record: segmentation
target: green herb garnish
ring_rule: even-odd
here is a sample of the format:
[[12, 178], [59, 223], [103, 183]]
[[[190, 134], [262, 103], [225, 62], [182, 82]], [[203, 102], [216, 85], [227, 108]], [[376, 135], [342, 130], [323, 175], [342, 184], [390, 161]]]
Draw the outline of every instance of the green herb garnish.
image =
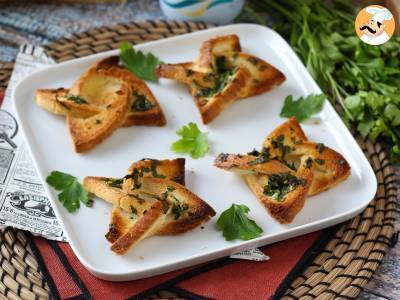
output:
[[135, 98], [135, 99], [132, 104], [131, 109], [131, 110], [135, 111], [144, 112], [149, 110], [153, 108], [154, 106], [146, 97], [146, 96], [135, 91], [132, 93]]
[[236, 73], [236, 69], [232, 69], [219, 74], [216, 78], [215, 82], [213, 87], [210, 87], [200, 88], [198, 93], [196, 95], [197, 98], [202, 98], [200, 97], [208, 98], [213, 96], [223, 91], [228, 84], [229, 84], [232, 79], [233, 75]]
[[321, 153], [326, 149], [325, 145], [321, 143], [317, 143], [316, 148], [317, 149], [319, 153]]
[[305, 166], [304, 164], [305, 168], [306, 168], [308, 169], [312, 167], [313, 161], [311, 157], [308, 157], [305, 162]]
[[68, 94], [64, 97], [67, 99], [72, 101], [77, 104], [88, 104], [88, 101], [87, 101], [81, 97], [77, 95], [69, 94]]
[[74, 212], [80, 208], [80, 202], [86, 205], [91, 205], [89, 194], [79, 182], [76, 177], [69, 174], [57, 171], [53, 171], [46, 179], [46, 182], [51, 186], [57, 190], [61, 191], [58, 195], [58, 199], [63, 205], [70, 213]]
[[171, 146], [171, 150], [178, 153], [187, 153], [191, 155], [191, 157], [196, 159], [204, 156], [209, 150], [208, 137], [208, 133], [204, 133], [199, 130], [198, 126], [194, 123], [190, 122], [187, 126], [184, 126], [175, 132], [179, 136], [181, 136], [181, 139], [175, 142]]
[[247, 164], [251, 166], [264, 163], [270, 160], [270, 153], [268, 148], [263, 148], [261, 152], [256, 151], [258, 150], [254, 150], [248, 154], [251, 155], [257, 156], [257, 158], [253, 160], [248, 162]]
[[247, 206], [243, 205], [232, 204], [232, 206], [221, 214], [216, 224], [218, 230], [223, 231], [223, 235], [225, 239], [229, 241], [237, 239], [244, 240], [248, 240], [253, 239], [258, 237], [262, 235], [263, 230], [258, 226], [254, 220], [249, 219], [247, 215], [250, 210]]
[[267, 185], [264, 186], [264, 194], [273, 198], [280, 202], [284, 201], [285, 196], [292, 191], [298, 186], [303, 184], [304, 180], [297, 177], [289, 173], [281, 173], [277, 174], [273, 174], [269, 176]]
[[156, 81], [157, 79], [155, 72], [156, 67], [163, 62], [151, 53], [145, 54], [139, 50], [135, 50], [132, 45], [127, 42], [122, 42], [120, 45], [120, 60], [123, 66], [143, 80]]
[[294, 96], [290, 95], [285, 98], [284, 105], [281, 111], [280, 116], [289, 118], [290, 117], [295, 116], [298, 121], [301, 122], [309, 118], [314, 114], [321, 110], [326, 96], [322, 94], [318, 95], [311, 94], [306, 97], [300, 97], [298, 100], [294, 101], [293, 97]]

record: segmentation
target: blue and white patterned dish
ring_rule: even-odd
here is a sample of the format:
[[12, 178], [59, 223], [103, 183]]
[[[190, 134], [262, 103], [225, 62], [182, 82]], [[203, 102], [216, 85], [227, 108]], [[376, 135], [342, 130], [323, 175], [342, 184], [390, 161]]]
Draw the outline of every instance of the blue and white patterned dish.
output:
[[243, 0], [160, 0], [160, 5], [164, 14], [171, 19], [180, 20], [201, 21], [218, 24], [226, 24], [232, 22], [236, 16], [238, 16], [242, 9], [245, 1]]

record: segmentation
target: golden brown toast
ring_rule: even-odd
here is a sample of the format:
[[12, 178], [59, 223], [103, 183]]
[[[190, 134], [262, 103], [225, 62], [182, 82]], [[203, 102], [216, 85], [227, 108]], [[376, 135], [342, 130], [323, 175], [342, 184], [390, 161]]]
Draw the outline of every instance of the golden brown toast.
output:
[[108, 232], [105, 237], [113, 244], [111, 249], [118, 254], [122, 254], [139, 241], [152, 235], [179, 234], [192, 229], [209, 220], [216, 213], [209, 205], [186, 188], [180, 183], [184, 183], [184, 159], [162, 160], [144, 159], [131, 165], [128, 175], [121, 179], [98, 177], [85, 177], [83, 184], [87, 191], [112, 204], [113, 208]]
[[173, 181], [185, 186], [185, 158], [175, 158], [177, 159], [168, 160], [143, 159], [137, 162], [132, 163], [128, 170], [128, 175], [124, 177], [127, 179], [134, 177], [134, 173], [142, 173], [146, 177], [166, 178]]
[[145, 125], [162, 126], [166, 124], [166, 120], [159, 104], [145, 82], [140, 79], [130, 72], [118, 66], [118, 57], [107, 57], [93, 65], [76, 81], [70, 89], [63, 88], [51, 90], [36, 90], [35, 100], [37, 104], [48, 111], [60, 115], [66, 116], [67, 122], [76, 152], [83, 152], [91, 149], [113, 133], [118, 128], [122, 126]]
[[274, 159], [270, 159], [264, 156], [260, 155], [253, 155], [249, 154], [245, 155], [237, 154], [228, 154], [222, 153], [217, 156], [213, 164], [219, 168], [237, 173], [241, 175], [252, 174], [270, 174], [277, 173], [290, 172], [291, 170], [289, 167]]
[[128, 86], [117, 77], [107, 74], [99, 74], [93, 66], [88, 72], [81, 77], [75, 85], [71, 88], [70, 92], [75, 95], [79, 95], [90, 103], [97, 106], [100, 110], [100, 112], [88, 118], [82, 118], [67, 114], [67, 124], [75, 147], [75, 151], [79, 153], [90, 150], [109, 136], [118, 128], [122, 126], [126, 120], [128, 113], [130, 90]]
[[[321, 144], [312, 142], [308, 140], [297, 120], [293, 117], [278, 127], [268, 135], [263, 144], [263, 149], [259, 152], [254, 150], [246, 155], [220, 154], [215, 160], [214, 165], [222, 169], [241, 174], [261, 203], [265, 206], [272, 216], [282, 223], [290, 223], [304, 205], [307, 195], [314, 195], [332, 187], [345, 180], [350, 174], [350, 166], [343, 156], [332, 149]], [[290, 190], [286, 188], [285, 181], [295, 183]], [[271, 192], [271, 185], [278, 196]], [[279, 192], [285, 191], [284, 195]]]
[[311, 166], [313, 173], [313, 181], [309, 190], [309, 195], [314, 195], [325, 190], [330, 188], [347, 179], [350, 174], [350, 166], [344, 157], [334, 150], [322, 144], [309, 141], [294, 116], [272, 132], [263, 143], [263, 147], [269, 149], [272, 157], [277, 157], [291, 165], [299, 167], [300, 160], [306, 157], [305, 162]]
[[311, 170], [302, 166], [296, 172], [292, 171], [271, 173], [269, 175], [263, 174], [254, 174], [244, 175], [243, 177], [258, 199], [267, 209], [272, 216], [281, 223], [291, 223], [294, 218], [303, 207], [308, 194], [308, 191], [313, 178], [313, 174]]
[[190, 92], [193, 97], [202, 117], [203, 123], [206, 124], [212, 121], [216, 117], [228, 106], [236, 100], [260, 94], [267, 91], [280, 84], [285, 80], [285, 76], [278, 70], [263, 60], [254, 56], [241, 52], [241, 47], [239, 42], [239, 38], [235, 35], [228, 35], [214, 38], [204, 42], [200, 50], [199, 56], [194, 62], [190, 62], [175, 64], [164, 64], [159, 66], [156, 72], [158, 76], [176, 80], [179, 82], [187, 84]]
[[75, 95], [69, 94], [69, 89], [59, 88], [57, 89], [40, 89], [36, 90], [35, 96], [35, 100], [37, 104], [48, 111], [58, 115], [66, 116], [67, 114], [71, 114], [77, 117], [86, 118], [94, 115], [98, 113], [99, 109], [95, 106], [88, 103], [83, 99]]
[[[166, 215], [163, 212], [162, 206], [160, 202], [155, 202], [144, 215], [143, 215], [130, 224], [126, 224], [125, 226], [118, 227], [119, 230], [123, 229], [115, 240], [111, 233], [113, 229], [110, 226], [110, 231], [106, 235], [112, 243], [111, 250], [120, 255], [126, 253], [129, 249], [142, 240], [157, 233], [157, 231]], [[118, 210], [114, 210], [113, 214], [117, 215]], [[122, 222], [126, 222], [125, 220]]]
[[127, 119], [123, 127], [138, 125], [165, 126], [166, 120], [161, 107], [146, 83], [131, 72], [119, 66], [119, 58], [116, 56], [111, 56], [99, 61], [97, 69], [101, 71], [101, 72], [113, 74], [113, 76], [117, 76], [129, 86], [131, 90], [129, 111]]

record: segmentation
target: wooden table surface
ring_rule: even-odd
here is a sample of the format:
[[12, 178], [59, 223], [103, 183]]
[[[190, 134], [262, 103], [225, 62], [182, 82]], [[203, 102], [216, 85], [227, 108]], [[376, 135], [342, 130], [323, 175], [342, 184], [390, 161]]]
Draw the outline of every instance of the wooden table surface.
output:
[[[104, 25], [111, 25], [124, 22], [163, 18], [157, 0], [137, 0], [129, 1], [122, 5], [64, 4], [55, 4], [43, 2], [36, 4], [7, 4], [0, 1], [0, 61], [12, 61], [17, 53], [19, 45], [23, 43], [29, 43], [39, 45], [64, 36], [74, 32], [83, 31], [93, 27], [98, 27]], [[400, 242], [389, 251], [379, 269], [370, 282], [364, 292], [360, 295], [360, 299], [400, 299]], [[400, 170], [397, 171], [398, 186], [400, 189]], [[396, 222], [396, 230], [400, 232], [400, 223]]]

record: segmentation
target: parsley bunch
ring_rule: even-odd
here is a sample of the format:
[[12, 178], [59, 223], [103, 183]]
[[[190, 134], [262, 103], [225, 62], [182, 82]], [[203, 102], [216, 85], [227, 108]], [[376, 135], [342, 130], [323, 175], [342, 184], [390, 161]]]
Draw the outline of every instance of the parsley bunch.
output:
[[362, 136], [375, 140], [379, 138], [385, 140], [391, 150], [392, 162], [400, 162], [400, 36], [394, 36], [386, 43], [379, 46], [373, 46], [363, 43], [357, 36], [354, 29], [354, 21], [359, 9], [355, 9], [351, 1], [339, 0], [330, 1], [308, 0], [304, 1], [290, 0], [262, 0], [258, 1], [249, 1], [246, 8], [247, 13], [251, 14], [257, 21], [266, 25], [265, 21], [259, 13], [265, 12], [277, 18], [275, 29], [286, 37], [309, 71], [333, 104], [339, 104], [343, 110], [342, 117], [346, 123], [355, 127]]

